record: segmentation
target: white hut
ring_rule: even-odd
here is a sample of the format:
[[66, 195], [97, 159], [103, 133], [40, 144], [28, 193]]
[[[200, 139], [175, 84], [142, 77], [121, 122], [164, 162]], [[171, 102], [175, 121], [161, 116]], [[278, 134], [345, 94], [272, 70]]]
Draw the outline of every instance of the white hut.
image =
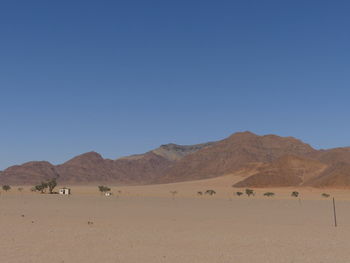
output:
[[69, 188], [64, 187], [64, 188], [59, 189], [59, 194], [64, 195], [70, 195], [71, 193], [71, 189]]
[[111, 196], [113, 194], [111, 192], [107, 192], [106, 191], [105, 196]]

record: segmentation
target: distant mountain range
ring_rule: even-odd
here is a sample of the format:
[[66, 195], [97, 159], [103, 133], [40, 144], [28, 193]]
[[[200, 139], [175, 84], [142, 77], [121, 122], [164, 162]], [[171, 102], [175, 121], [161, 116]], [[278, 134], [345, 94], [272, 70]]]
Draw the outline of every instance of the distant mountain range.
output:
[[79, 184], [84, 185], [102, 183], [129, 185], [168, 183], [203, 179], [216, 177], [228, 174], [237, 174], [243, 179], [234, 186], [241, 187], [273, 187], [296, 186], [331, 187], [350, 187], [350, 148], [340, 148], [325, 150], [317, 150], [299, 140], [292, 137], [282, 137], [274, 135], [259, 136], [250, 132], [240, 132], [232, 135], [224, 140], [195, 145], [185, 146], [173, 144], [167, 144], [143, 154], [134, 155], [113, 160], [103, 158], [97, 153], [93, 152], [82, 154], [62, 164], [56, 166], [44, 161], [27, 163], [10, 167], [0, 173], [0, 184], [31, 185], [56, 177], [60, 184]]

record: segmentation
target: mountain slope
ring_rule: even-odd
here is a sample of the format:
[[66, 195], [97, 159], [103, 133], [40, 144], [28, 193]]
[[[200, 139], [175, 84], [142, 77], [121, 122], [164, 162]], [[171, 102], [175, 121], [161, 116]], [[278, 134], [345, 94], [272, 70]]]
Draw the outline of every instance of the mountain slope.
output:
[[317, 177], [313, 179], [306, 183], [307, 186], [320, 187], [335, 187], [339, 188], [346, 187], [350, 187], [350, 164], [345, 162], [337, 162], [339, 163], [335, 163], [330, 166], [322, 173]]
[[317, 177], [326, 169], [327, 165], [315, 160], [305, 158], [291, 155], [287, 155], [278, 159], [259, 168], [259, 171], [251, 176], [239, 182], [234, 185], [236, 187], [273, 187], [296, 186], [300, 186]]
[[211, 145], [185, 157], [176, 163], [167, 170], [166, 177], [161, 178], [161, 182], [166, 182], [181, 181], [208, 178], [231, 173], [241, 168], [248, 163], [257, 162], [270, 162], [285, 155], [291, 154], [299, 156], [305, 156], [316, 151], [310, 146], [294, 138], [288, 137], [281, 137], [273, 135], [259, 136], [249, 132], [243, 132], [234, 134], [228, 138]]
[[59, 174], [55, 166], [48, 162], [42, 161], [38, 162], [29, 162], [22, 165], [18, 165], [10, 167], [0, 173], [0, 180], [2, 184], [36, 184], [42, 181], [48, 180], [52, 178], [59, 178]]
[[172, 144], [167, 144], [143, 154], [134, 155], [121, 158], [115, 160], [105, 159], [96, 152], [91, 152], [80, 155], [62, 164], [55, 166], [47, 162], [31, 162], [11, 167], [0, 173], [0, 185], [5, 183], [14, 185], [25, 184], [36, 184], [51, 178], [57, 178], [60, 184], [79, 184], [83, 185], [105, 183], [124, 185], [167, 183], [204, 179], [231, 174], [239, 175], [242, 180], [235, 185], [241, 187], [305, 186], [326, 187], [350, 187], [350, 148], [340, 148], [325, 150], [317, 150], [299, 140], [292, 137], [282, 137], [274, 135], [259, 136], [249, 132], [239, 132], [221, 141], [187, 146]]
[[105, 183], [130, 184], [149, 184], [157, 181], [164, 175], [164, 171], [173, 163], [187, 155], [208, 146], [213, 143], [202, 144], [185, 146], [173, 144], [162, 145], [158, 148], [147, 153], [120, 158], [116, 160], [105, 159], [99, 154], [95, 152], [90, 152], [77, 156], [66, 162], [60, 165], [55, 166], [47, 162], [33, 162], [11, 167], [0, 173], [0, 183], [21, 184], [36, 184], [42, 181], [55, 177], [62, 184], [82, 184]]

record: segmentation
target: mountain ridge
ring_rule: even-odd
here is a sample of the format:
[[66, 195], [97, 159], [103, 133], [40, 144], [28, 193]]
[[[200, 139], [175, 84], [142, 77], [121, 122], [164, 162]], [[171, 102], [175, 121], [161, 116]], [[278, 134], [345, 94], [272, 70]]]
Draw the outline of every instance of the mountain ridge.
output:
[[19, 165], [12, 166], [0, 172], [0, 183], [17, 185], [34, 184], [56, 177], [60, 184], [81, 184], [108, 183], [122, 185], [149, 184], [170, 183], [205, 179], [230, 174], [239, 174], [243, 179], [234, 186], [239, 187], [271, 187], [294, 186], [335, 187], [350, 187], [350, 147], [342, 147], [325, 150], [317, 150], [298, 139], [293, 137], [283, 137], [271, 134], [261, 136], [248, 131], [235, 133], [224, 139], [214, 142], [191, 145], [166, 144], [142, 154], [133, 155], [115, 159], [104, 159], [99, 153], [89, 152], [76, 156], [61, 164], [55, 165], [45, 161], [29, 162]]

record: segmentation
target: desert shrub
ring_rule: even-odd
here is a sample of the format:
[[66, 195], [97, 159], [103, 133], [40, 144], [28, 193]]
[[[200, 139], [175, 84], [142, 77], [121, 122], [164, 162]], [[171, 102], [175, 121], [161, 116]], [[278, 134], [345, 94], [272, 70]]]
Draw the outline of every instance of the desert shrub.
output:
[[202, 196], [203, 194], [203, 192], [202, 191], [198, 191], [197, 194], [198, 195]]
[[236, 192], [236, 195], [239, 196], [243, 195], [243, 192], [238, 192], [240, 191]]
[[20, 192], [24, 191], [23, 190], [22, 186], [21, 188], [20, 186], [17, 190]]
[[299, 196], [299, 192], [295, 191], [294, 190], [291, 194], [292, 197], [298, 197]]
[[265, 195], [263, 196], [272, 197], [276, 194], [272, 192], [267, 192], [263, 194]]
[[108, 192], [112, 190], [108, 187], [106, 186], [98, 186], [99, 191], [102, 193]]
[[325, 198], [329, 198], [330, 196], [330, 194], [326, 193], [322, 193], [322, 195], [321, 196]]
[[11, 186], [9, 185], [3, 185], [2, 188], [6, 193], [8, 191], [11, 190]]
[[213, 190], [208, 190], [204, 193], [207, 194], [211, 196], [216, 194], [217, 193]]
[[249, 198], [252, 194], [254, 196], [255, 195], [254, 190], [250, 189], [246, 189], [245, 192], [248, 196]]

